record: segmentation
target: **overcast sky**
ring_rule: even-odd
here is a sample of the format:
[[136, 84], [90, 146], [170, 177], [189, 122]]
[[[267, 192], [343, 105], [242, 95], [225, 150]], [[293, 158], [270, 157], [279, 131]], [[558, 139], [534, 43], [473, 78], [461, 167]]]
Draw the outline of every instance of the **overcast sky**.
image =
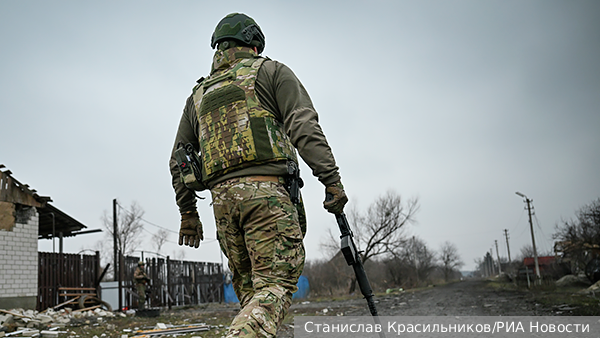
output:
[[[419, 197], [418, 223], [407, 227], [408, 234], [422, 238], [435, 251], [445, 240], [456, 244], [467, 269], [498, 244], [501, 257], [507, 257], [504, 229], [508, 229], [512, 258], [531, 241], [524, 200], [514, 193], [518, 190], [534, 200], [537, 249], [551, 251], [555, 224], [574, 217], [576, 210], [600, 196], [600, 3], [596, 1], [253, 1], [1, 1], [0, 6], [0, 159], [19, 181], [52, 198], [52, 204], [92, 229], [101, 228], [102, 213], [111, 211], [114, 197], [126, 208], [135, 200], [145, 211], [145, 245], [140, 249], [152, 251], [151, 234], [163, 227], [171, 231], [162, 254], [176, 256], [185, 251], [185, 259], [221, 262], [208, 191], [198, 205], [207, 239], [198, 250], [176, 246], [179, 217], [167, 162], [184, 104], [197, 78], [208, 75], [213, 53], [209, 38], [220, 19], [230, 12], [243, 12], [256, 19], [266, 37], [265, 55], [289, 65], [309, 91], [338, 164], [352, 206], [363, 211], [377, 198], [391, 189], [406, 199]], [[303, 191], [308, 217], [307, 259], [323, 258], [319, 245], [328, 229], [338, 232], [334, 217], [323, 209], [324, 188], [303, 164], [302, 172], [306, 185]], [[92, 234], [65, 239], [65, 252], [93, 249], [104, 235]], [[38, 249], [52, 252], [52, 241], [42, 240]]]

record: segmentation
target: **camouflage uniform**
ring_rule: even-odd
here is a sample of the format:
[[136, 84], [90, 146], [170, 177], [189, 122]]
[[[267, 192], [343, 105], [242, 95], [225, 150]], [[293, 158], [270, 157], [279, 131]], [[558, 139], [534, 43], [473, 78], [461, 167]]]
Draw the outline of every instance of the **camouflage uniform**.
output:
[[137, 267], [134, 272], [134, 281], [135, 279], [137, 293], [139, 297], [138, 302], [138, 309], [145, 309], [146, 295], [146, 284], [149, 279], [143, 268], [143, 265]]
[[224, 182], [212, 188], [213, 207], [217, 228], [217, 234], [221, 248], [229, 260], [229, 266], [233, 274], [233, 285], [239, 298], [242, 309], [231, 325], [230, 332], [233, 336], [254, 336], [251, 332], [263, 332], [259, 336], [274, 337], [291, 303], [292, 295], [297, 289], [296, 285], [303, 268], [305, 255], [302, 230], [299, 223], [297, 209], [290, 201], [288, 193], [281, 182], [261, 181], [260, 177], [242, 177]]
[[[231, 324], [227, 337], [274, 337], [289, 308], [298, 279], [303, 270], [305, 257], [303, 238], [306, 231], [306, 219], [302, 201], [294, 206], [283, 183], [287, 172], [286, 161], [295, 160], [295, 155], [271, 159], [265, 162], [257, 161], [236, 166], [233, 170], [225, 170], [205, 177], [200, 190], [210, 189], [219, 245], [229, 261], [229, 267], [233, 274], [233, 285], [242, 308]], [[278, 62], [261, 58], [257, 74], [250, 86], [257, 93], [253, 100], [272, 118], [316, 176], [326, 186], [341, 180], [332, 152], [318, 123], [318, 116], [304, 87], [288, 67]], [[197, 152], [204, 146], [201, 135], [206, 134], [206, 127], [202, 127], [198, 112], [202, 110], [197, 85], [187, 101], [175, 141], [170, 163], [177, 203], [182, 214], [196, 210], [196, 200], [193, 192], [186, 188], [182, 182], [173, 153], [180, 142], [191, 143]], [[234, 64], [241, 55], [260, 58], [253, 49], [246, 47], [235, 47], [224, 51], [219, 50], [215, 53], [211, 76], [219, 73], [223, 60]], [[201, 154], [202, 160], [222, 164], [213, 154]], [[213, 132], [211, 138], [220, 133]], [[213, 113], [215, 119], [221, 118]]]

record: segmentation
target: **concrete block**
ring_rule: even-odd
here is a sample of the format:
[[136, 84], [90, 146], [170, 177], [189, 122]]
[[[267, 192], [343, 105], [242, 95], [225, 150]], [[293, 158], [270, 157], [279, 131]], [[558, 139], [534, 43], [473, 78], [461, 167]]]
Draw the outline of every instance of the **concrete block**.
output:
[[30, 329], [28, 330], [24, 330], [24, 332], [20, 334], [25, 337], [31, 337], [36, 336], [40, 334], [40, 330]]
[[25, 326], [28, 328], [33, 328], [38, 327], [41, 323], [42, 322], [36, 319], [26, 320], [27, 325]]
[[5, 315], [0, 315], [0, 327], [2, 327], [4, 323], [8, 323], [12, 318], [14, 316], [7, 314]]
[[45, 323], [43, 324], [49, 323], [53, 321], [53, 318], [50, 316], [42, 314], [38, 314], [36, 317], [37, 320], [41, 321], [41, 323]]

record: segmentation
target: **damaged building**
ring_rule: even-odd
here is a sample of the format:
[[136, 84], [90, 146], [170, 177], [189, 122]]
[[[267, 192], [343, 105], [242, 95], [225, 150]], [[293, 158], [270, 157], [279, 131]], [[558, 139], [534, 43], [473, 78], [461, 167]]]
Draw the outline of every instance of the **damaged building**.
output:
[[[0, 163], [0, 309], [26, 309], [42, 311], [67, 305], [85, 309], [90, 301], [97, 300], [119, 310], [135, 308], [137, 303], [133, 274], [138, 262], [143, 259], [147, 264], [151, 287], [147, 305], [154, 307], [164, 307], [192, 305], [211, 302], [221, 302], [223, 298], [223, 269], [221, 264], [217, 263], [172, 260], [169, 256], [149, 258], [119, 255], [118, 272], [112, 281], [102, 282], [110, 263], [101, 264], [99, 251], [92, 255], [63, 253], [63, 242], [64, 238], [103, 231], [99, 229], [89, 229], [83, 224], [51, 204], [52, 200], [49, 196], [42, 196], [34, 189], [16, 179], [11, 171]], [[38, 252], [39, 239], [50, 239], [58, 245], [50, 252]]]
[[58, 249], [61, 254], [63, 238], [86, 233], [97, 232], [102, 230], [83, 230], [87, 227], [71, 217], [51, 204], [52, 200], [49, 196], [42, 196], [34, 189], [14, 178], [11, 171], [7, 169], [0, 163], [0, 308], [15, 308], [36, 309], [39, 304], [40, 295], [43, 285], [40, 285], [40, 268], [38, 246], [38, 239], [58, 239]]

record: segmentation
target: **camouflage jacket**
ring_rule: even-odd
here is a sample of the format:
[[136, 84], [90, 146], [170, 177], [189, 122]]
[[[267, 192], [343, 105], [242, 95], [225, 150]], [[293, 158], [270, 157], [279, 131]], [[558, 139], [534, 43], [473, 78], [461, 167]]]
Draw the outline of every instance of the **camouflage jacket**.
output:
[[204, 182], [244, 168], [281, 161], [298, 163], [295, 148], [291, 143], [289, 136], [283, 130], [283, 124], [274, 114], [264, 109], [256, 95], [256, 78], [262, 64], [266, 59], [258, 56], [254, 51], [246, 47], [234, 47], [220, 53], [220, 61], [213, 62], [213, 68], [220, 67], [211, 72], [210, 76], [194, 88], [193, 95], [200, 124], [200, 150], [203, 166], [202, 173]]
[[[256, 94], [263, 108], [270, 112], [283, 124], [284, 130], [302, 158], [322, 184], [327, 185], [340, 180], [339, 172], [332, 151], [318, 122], [318, 115], [306, 90], [290, 68], [279, 62], [271, 60], [266, 60], [259, 70], [256, 82]], [[180, 174], [173, 153], [179, 143], [191, 143], [197, 152], [199, 148], [199, 124], [194, 104], [193, 95], [189, 95], [180, 122], [170, 159], [170, 170], [177, 203], [181, 212], [196, 210], [196, 200], [193, 192], [186, 188], [181, 181]], [[277, 162], [258, 165], [238, 170], [213, 179], [206, 182], [205, 189], [209, 189], [216, 184], [233, 177], [255, 175], [265, 175], [284, 176], [287, 172], [286, 162]]]
[[134, 272], [134, 276], [133, 276], [136, 283], [144, 283], [149, 279], [147, 275], [143, 269], [139, 267], [137, 267]]

